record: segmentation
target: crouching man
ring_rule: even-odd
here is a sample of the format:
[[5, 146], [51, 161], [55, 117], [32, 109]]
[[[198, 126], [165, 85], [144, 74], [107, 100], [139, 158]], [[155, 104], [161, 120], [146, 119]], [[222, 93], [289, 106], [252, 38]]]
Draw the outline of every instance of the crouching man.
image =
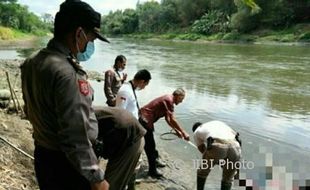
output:
[[235, 167], [236, 162], [240, 162], [241, 150], [241, 142], [239, 139], [239, 133], [236, 132], [223, 122], [219, 121], [211, 121], [203, 124], [199, 122], [194, 124], [192, 130], [194, 133], [194, 140], [199, 150], [202, 154], [203, 163], [197, 171], [197, 190], [203, 190], [206, 179], [214, 165], [220, 165], [223, 170], [221, 186], [221, 190], [230, 190], [232, 186], [233, 179], [237, 172], [238, 167]]
[[146, 131], [140, 124], [136, 118], [129, 112], [123, 109], [112, 107], [96, 107], [95, 110], [96, 117], [98, 121], [99, 132], [96, 144], [94, 147], [97, 157], [102, 157], [108, 160], [107, 166], [105, 172], [105, 179], [109, 182], [110, 186], [110, 190], [121, 190], [125, 189], [126, 185], [133, 174], [137, 163], [144, 146], [144, 140], [143, 136], [145, 135]]

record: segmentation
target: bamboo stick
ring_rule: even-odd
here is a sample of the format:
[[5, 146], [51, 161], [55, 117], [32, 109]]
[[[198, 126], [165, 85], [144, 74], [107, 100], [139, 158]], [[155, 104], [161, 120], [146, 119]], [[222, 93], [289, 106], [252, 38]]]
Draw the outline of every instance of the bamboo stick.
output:
[[15, 110], [18, 112], [18, 111], [14, 98], [13, 89], [12, 89], [10, 81], [8, 72], [6, 70], [5, 74], [6, 73], [7, 80], [9, 87], [11, 95], [12, 100], [14, 105]]
[[4, 142], [11, 146], [12, 147], [16, 150], [28, 157], [33, 160], [34, 160], [34, 157], [30, 155], [21, 149], [19, 148], [15, 145], [11, 143], [1, 136], [0, 135], [0, 139]]

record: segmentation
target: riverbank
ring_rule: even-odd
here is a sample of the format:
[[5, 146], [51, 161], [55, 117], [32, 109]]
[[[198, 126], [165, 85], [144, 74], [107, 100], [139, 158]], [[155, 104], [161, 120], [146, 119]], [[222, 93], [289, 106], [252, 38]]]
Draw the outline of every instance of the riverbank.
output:
[[[177, 41], [181, 42], [183, 41], [187, 42], [200, 43], [222, 43], [237, 44], [244, 43], [253, 44], [276, 45], [310, 45], [310, 26], [309, 22], [304, 24], [299, 24], [287, 29], [283, 30], [276, 30], [262, 29], [256, 30], [250, 33], [243, 34], [235, 32], [224, 33], [220, 33], [209, 35], [205, 35], [187, 32], [177, 33], [166, 33], [162, 34], [150, 33], [140, 33], [117, 35], [108, 36], [112, 38], [117, 37], [129, 38], [132, 39], [155, 40]], [[20, 31], [14, 31], [13, 37], [7, 38], [0, 38], [0, 49], [33, 48], [35, 43], [40, 43], [40, 38], [45, 38], [44, 35], [37, 36], [29, 34], [18, 32]], [[45, 36], [51, 38], [52, 38], [52, 34], [50, 33]]]
[[157, 39], [161, 40], [184, 41], [190, 41], [200, 43], [242, 43], [265, 44], [282, 44], [291, 45], [302, 44], [306, 44], [310, 45], [310, 24], [299, 24], [295, 26], [284, 30], [274, 30], [262, 29], [254, 31], [250, 33], [243, 34], [235, 32], [223, 33], [214, 34], [210, 35], [205, 35], [193, 33], [167, 33], [163, 34], [145, 33], [130, 34], [122, 35], [122, 37], [140, 39], [156, 40]]
[[[0, 190], [14, 189], [33, 190], [39, 189], [38, 188], [35, 177], [33, 165], [33, 160], [32, 160], [14, 149], [0, 139]], [[188, 182], [182, 174], [190, 168], [186, 168], [185, 164], [180, 163], [176, 164], [175, 163], [168, 154], [161, 150], [161, 154], [163, 161], [167, 163], [167, 167], [161, 169], [165, 176], [163, 180], [158, 180], [147, 177], [147, 165], [146, 156], [144, 155], [141, 169], [139, 174], [139, 178], [137, 186], [138, 190], [160, 190], [169, 189], [171, 190], [176, 189], [181, 190], [192, 189], [187, 185], [191, 183], [189, 178]], [[32, 135], [32, 127], [29, 121], [23, 119], [23, 114], [8, 113], [8, 109], [0, 109], [0, 136], [15, 145], [19, 148], [32, 155], [34, 149]], [[5, 71], [9, 72], [10, 79], [18, 98], [22, 102], [22, 98], [19, 67], [23, 60], [0, 60], [0, 89], [8, 89], [8, 85], [6, 79]], [[89, 76], [91, 80], [102, 80], [102, 75], [95, 72], [90, 72]]]
[[32, 36], [28, 36], [28, 37], [17, 39], [4, 40], [0, 40], [0, 49], [7, 49], [5, 50], [12, 49], [31, 48], [33, 48], [35, 43], [37, 43], [38, 37]]

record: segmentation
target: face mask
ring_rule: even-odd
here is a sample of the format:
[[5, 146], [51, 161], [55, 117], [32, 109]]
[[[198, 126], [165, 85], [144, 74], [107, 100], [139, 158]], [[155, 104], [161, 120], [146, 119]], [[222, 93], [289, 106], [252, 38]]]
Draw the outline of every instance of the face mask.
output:
[[89, 41], [87, 44], [85, 52], [82, 53], [80, 52], [77, 53], [77, 59], [80, 61], [87, 61], [91, 57], [95, 50], [95, 47], [93, 42]]
[[[94, 42], [90, 41], [88, 41], [86, 46], [86, 50], [84, 52], [80, 52], [78, 45], [77, 48], [78, 48], [77, 59], [79, 61], [87, 61], [91, 57], [95, 50]], [[84, 32], [83, 33], [86, 40], [87, 40], [87, 38]]]
[[119, 68], [118, 71], [120, 73], [122, 73], [124, 70], [125, 69]]

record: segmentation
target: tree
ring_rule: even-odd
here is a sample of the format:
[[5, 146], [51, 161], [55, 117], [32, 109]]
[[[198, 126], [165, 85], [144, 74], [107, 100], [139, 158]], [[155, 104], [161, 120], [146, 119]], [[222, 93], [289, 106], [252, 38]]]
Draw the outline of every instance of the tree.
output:
[[150, 2], [146, 2], [143, 4], [139, 4], [137, 8], [137, 12], [139, 17], [139, 31], [142, 32], [158, 32], [160, 23], [160, 15], [159, 17], [160, 8], [161, 8], [159, 3], [155, 1], [148, 1]]
[[191, 25], [194, 21], [198, 19], [207, 12], [208, 8], [208, 1], [206, 0], [194, 0], [190, 1], [186, 0], [179, 0], [177, 4], [178, 9], [178, 13], [181, 23], [181, 27], [186, 27]]
[[180, 19], [178, 13], [178, 9], [177, 5], [176, 0], [163, 0], [161, 3], [161, 7], [159, 15], [161, 32], [162, 31], [166, 31], [172, 29], [176, 29], [174, 28], [179, 27]]
[[242, 0], [244, 4], [251, 8], [252, 15], [253, 14], [260, 12], [261, 8], [258, 6], [254, 0]]
[[42, 22], [39, 17], [38, 17], [34, 14], [28, 11], [28, 7], [18, 4], [13, 0], [4, 1], [2, 0], [0, 3], [0, 24], [4, 26], [14, 28], [22, 31], [29, 32], [35, 32], [38, 30], [45, 30], [48, 28], [47, 25]]
[[139, 23], [139, 19], [138, 15], [135, 10], [131, 9], [125, 9], [125, 11], [123, 13], [122, 21], [123, 25], [122, 29], [122, 33], [127, 34], [133, 33], [137, 31], [138, 31]]
[[0, 0], [0, 3], [17, 3], [17, 0]]
[[224, 33], [228, 31], [229, 29], [229, 16], [228, 16], [222, 12], [221, 12], [217, 10], [211, 10], [203, 16], [202, 17], [201, 19], [195, 21], [193, 25], [192, 26], [192, 31], [196, 33], [198, 33], [208, 35], [221, 32]]
[[260, 8], [253, 11], [252, 6], [257, 7], [252, 3], [256, 3], [252, 0], [234, 0], [234, 2], [236, 6], [238, 11], [234, 14], [232, 15], [231, 20], [231, 27], [239, 32], [245, 33], [250, 31], [257, 27], [259, 22], [258, 23], [259, 20], [257, 14], [259, 13], [256, 11], [260, 10]]
[[41, 16], [43, 20], [43, 22], [47, 23], [48, 24], [52, 24], [54, 22], [54, 18], [52, 14], [47, 13], [43, 13], [45, 14], [41, 14], [43, 15]]

